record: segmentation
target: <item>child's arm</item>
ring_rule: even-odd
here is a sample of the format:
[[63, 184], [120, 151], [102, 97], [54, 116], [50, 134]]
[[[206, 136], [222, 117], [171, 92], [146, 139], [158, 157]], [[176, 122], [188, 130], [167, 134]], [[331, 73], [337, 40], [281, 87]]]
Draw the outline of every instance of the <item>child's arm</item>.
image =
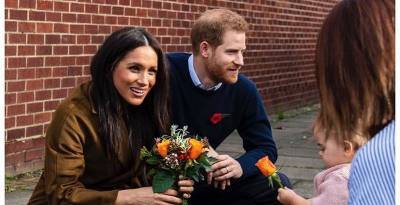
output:
[[311, 202], [308, 200], [298, 195], [292, 190], [286, 187], [283, 189], [284, 188], [280, 188], [278, 191], [278, 195], [277, 199], [284, 205], [311, 205]]

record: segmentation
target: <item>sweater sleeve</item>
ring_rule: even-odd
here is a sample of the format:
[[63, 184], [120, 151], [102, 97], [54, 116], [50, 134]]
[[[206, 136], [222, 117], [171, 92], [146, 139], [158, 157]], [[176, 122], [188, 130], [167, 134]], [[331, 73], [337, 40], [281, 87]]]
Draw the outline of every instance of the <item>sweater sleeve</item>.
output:
[[241, 120], [240, 124], [238, 128], [238, 132], [241, 137], [243, 141], [243, 148], [245, 149], [246, 153], [239, 158], [238, 160], [243, 170], [243, 177], [247, 177], [259, 173], [259, 171], [255, 165], [258, 160], [266, 155], [268, 156], [270, 160], [274, 163], [277, 159], [277, 149], [274, 141], [272, 135], [271, 126], [264, 108], [263, 102], [260, 95], [257, 90], [254, 84], [251, 84], [250, 91], [248, 91], [248, 96], [247, 101], [245, 104], [244, 116]]
[[81, 205], [90, 204], [109, 205], [114, 204], [118, 193], [118, 190], [106, 191], [99, 191], [88, 189], [80, 182], [80, 178], [83, 174], [85, 167], [84, 149], [85, 137], [82, 130], [85, 126], [85, 121], [64, 110], [57, 110], [46, 134], [46, 144], [45, 167], [44, 173], [45, 179], [45, 190], [49, 204], [77, 204]]
[[335, 205], [347, 205], [348, 195], [348, 189], [347, 185], [348, 183], [348, 179], [340, 175], [334, 174], [330, 175], [325, 181], [320, 184], [318, 188], [319, 190], [319, 194], [311, 199], [311, 204], [314, 205], [322, 205], [326, 204]]

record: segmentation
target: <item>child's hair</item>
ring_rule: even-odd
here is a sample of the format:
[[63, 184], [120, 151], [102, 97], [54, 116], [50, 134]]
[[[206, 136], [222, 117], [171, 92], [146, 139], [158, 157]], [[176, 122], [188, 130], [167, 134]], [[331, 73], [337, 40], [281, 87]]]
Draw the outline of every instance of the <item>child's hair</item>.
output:
[[359, 135], [354, 134], [351, 138], [345, 140], [345, 139], [334, 136], [335, 133], [332, 132], [331, 135], [327, 135], [325, 134], [326, 132], [321, 125], [318, 120], [313, 123], [312, 131], [313, 129], [313, 134], [314, 136], [318, 135], [322, 135], [323, 136], [325, 141], [329, 139], [329, 138], [333, 138], [336, 142], [338, 144], [340, 144], [345, 145], [345, 141], [346, 141], [350, 142], [353, 146], [354, 151], [356, 151], [365, 144], [367, 143], [367, 139], [366, 138]]

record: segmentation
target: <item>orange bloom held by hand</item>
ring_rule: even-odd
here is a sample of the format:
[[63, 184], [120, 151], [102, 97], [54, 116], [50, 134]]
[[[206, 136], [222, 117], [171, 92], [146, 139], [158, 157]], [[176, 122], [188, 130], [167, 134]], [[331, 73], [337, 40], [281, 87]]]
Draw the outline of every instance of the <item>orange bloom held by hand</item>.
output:
[[277, 170], [275, 165], [269, 160], [268, 156], [266, 156], [262, 158], [257, 161], [256, 165], [259, 169], [265, 176], [269, 176], [276, 172]]
[[272, 188], [273, 186], [273, 181], [278, 184], [279, 188], [283, 188], [283, 186], [280, 179], [278, 174], [277, 173], [277, 169], [275, 165], [269, 160], [268, 156], [262, 157], [264, 158], [259, 159], [256, 165], [258, 168], [262, 173], [264, 175], [267, 177]]
[[170, 146], [170, 141], [166, 139], [163, 139], [165, 140], [161, 140], [163, 141], [157, 144], [157, 150], [159, 154], [163, 157], [166, 157], [168, 152], [169, 144]]
[[196, 159], [202, 154], [204, 145], [203, 144], [201, 141], [195, 139], [191, 139], [189, 140], [190, 148], [188, 152], [189, 154], [189, 158], [194, 160], [195, 159]]

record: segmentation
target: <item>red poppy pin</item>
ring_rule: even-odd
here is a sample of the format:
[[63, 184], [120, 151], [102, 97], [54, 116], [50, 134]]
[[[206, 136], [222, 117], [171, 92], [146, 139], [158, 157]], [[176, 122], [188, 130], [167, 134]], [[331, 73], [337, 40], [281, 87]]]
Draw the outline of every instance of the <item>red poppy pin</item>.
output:
[[231, 114], [216, 113], [214, 113], [210, 118], [211, 123], [215, 125], [216, 124], [217, 124], [224, 118], [229, 116]]

